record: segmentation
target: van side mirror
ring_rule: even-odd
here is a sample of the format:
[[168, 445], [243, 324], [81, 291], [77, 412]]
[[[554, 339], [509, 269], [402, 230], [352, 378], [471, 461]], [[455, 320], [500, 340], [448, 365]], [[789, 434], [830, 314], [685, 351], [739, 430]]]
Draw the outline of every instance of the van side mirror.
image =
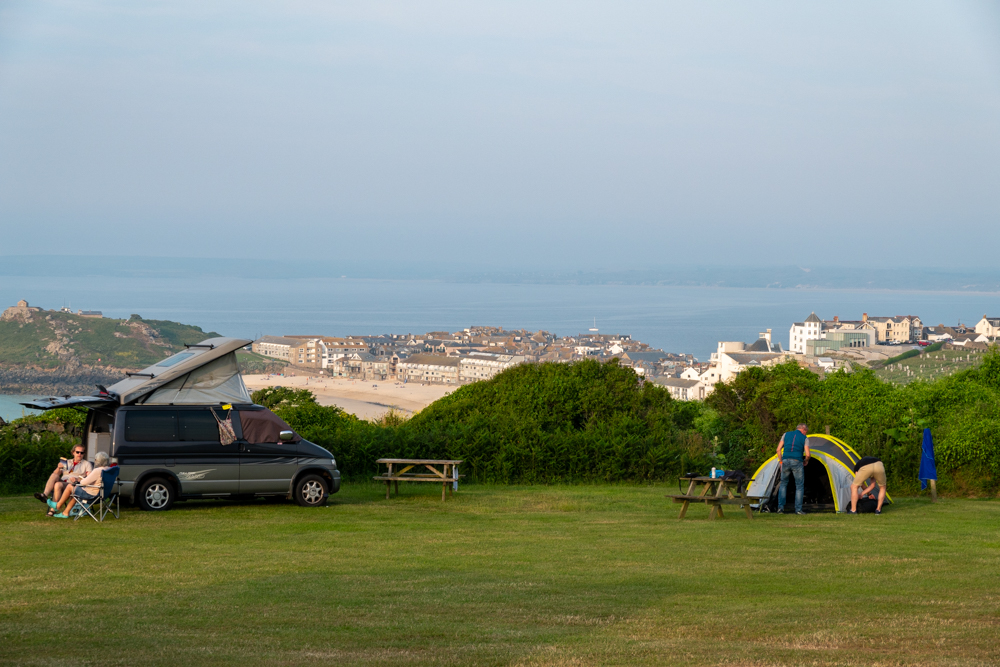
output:
[[293, 431], [288, 430], [284, 430], [279, 432], [279, 437], [280, 441], [284, 442], [288, 442], [292, 441], [295, 435]]

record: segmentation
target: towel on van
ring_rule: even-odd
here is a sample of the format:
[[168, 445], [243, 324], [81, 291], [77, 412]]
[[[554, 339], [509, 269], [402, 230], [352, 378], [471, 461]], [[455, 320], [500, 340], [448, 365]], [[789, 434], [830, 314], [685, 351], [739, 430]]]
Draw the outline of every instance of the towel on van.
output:
[[236, 440], [235, 432], [232, 421], [232, 411], [231, 407], [225, 419], [220, 419], [212, 407], [210, 409], [218, 424], [221, 444], [224, 446], [231, 444]]

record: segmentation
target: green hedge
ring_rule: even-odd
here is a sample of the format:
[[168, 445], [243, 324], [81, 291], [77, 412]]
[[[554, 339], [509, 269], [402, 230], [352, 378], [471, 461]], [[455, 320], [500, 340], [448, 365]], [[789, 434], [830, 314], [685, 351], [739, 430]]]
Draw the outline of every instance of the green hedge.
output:
[[741, 459], [748, 470], [772, 455], [780, 435], [800, 422], [808, 423], [813, 432], [822, 432], [824, 425], [830, 425], [832, 434], [847, 442], [861, 454], [878, 456], [886, 463], [887, 473], [897, 489], [912, 490], [918, 488], [917, 474], [924, 426], [932, 428], [939, 472], [948, 488], [976, 493], [995, 493], [1000, 486], [1000, 351], [994, 346], [976, 367], [931, 382], [920, 380], [901, 386], [881, 381], [872, 371], [836, 372], [822, 380], [793, 362], [770, 368], [748, 369], [726, 384], [719, 384], [705, 404], [714, 411], [712, 427], [723, 443], [722, 450]]
[[918, 381], [902, 386], [882, 381], [871, 371], [835, 372], [823, 379], [792, 362], [773, 367], [748, 369], [728, 383], [720, 383], [705, 403], [672, 401], [661, 387], [642, 382], [633, 372], [614, 363], [536, 364], [515, 367], [489, 381], [463, 386], [403, 423], [374, 424], [316, 404], [307, 391], [269, 390], [255, 394], [255, 400], [267, 402], [306, 438], [333, 451], [345, 477], [363, 478], [376, 473], [375, 460], [381, 457], [463, 459], [463, 472], [473, 480], [499, 482], [610, 481], [672, 480], [677, 473], [717, 466], [751, 471], [773, 454], [779, 435], [805, 421], [815, 433], [826, 427], [862, 454], [878, 456], [885, 462], [893, 487], [901, 492], [916, 491], [923, 428], [929, 425], [934, 433], [941, 490], [991, 495], [1000, 487], [1000, 352], [994, 347], [976, 367], [932, 382]]
[[613, 363], [586, 361], [574, 364], [530, 364], [512, 368], [493, 379], [461, 387], [408, 420], [394, 425], [377, 425], [316, 404], [306, 392], [268, 389], [254, 394], [254, 401], [269, 405], [307, 439], [332, 450], [345, 477], [363, 478], [375, 474], [380, 457], [462, 459], [462, 472], [471, 480], [493, 482], [610, 481], [668, 479], [687, 469], [705, 470], [711, 466], [710, 446], [694, 423], [702, 409], [700, 404], [673, 401], [664, 388], [641, 381], [633, 371]]
[[40, 416], [32, 416], [16, 420], [0, 429], [0, 494], [7, 495], [25, 493], [41, 489], [58, 462], [59, 457], [68, 457], [73, 445], [80, 442], [80, 434], [84, 419], [83, 413], [73, 410], [61, 409], [47, 412]]

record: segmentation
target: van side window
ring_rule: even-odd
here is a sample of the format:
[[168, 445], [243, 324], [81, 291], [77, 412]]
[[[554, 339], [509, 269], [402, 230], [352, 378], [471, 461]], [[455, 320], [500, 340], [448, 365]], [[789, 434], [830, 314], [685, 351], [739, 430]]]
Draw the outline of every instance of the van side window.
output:
[[164, 411], [160, 410], [148, 411], [126, 411], [125, 424], [125, 440], [131, 442], [170, 442], [177, 441], [177, 415], [175, 411]]
[[[178, 411], [179, 417], [179, 437], [180, 441], [220, 442], [220, 435], [218, 423], [208, 410], [184, 410]], [[221, 419], [226, 413], [217, 410]]]

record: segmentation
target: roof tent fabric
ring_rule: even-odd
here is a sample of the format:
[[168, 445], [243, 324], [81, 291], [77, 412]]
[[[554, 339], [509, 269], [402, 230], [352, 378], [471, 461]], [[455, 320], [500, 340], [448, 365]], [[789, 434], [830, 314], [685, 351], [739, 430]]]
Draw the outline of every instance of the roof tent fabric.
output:
[[[211, 362], [250, 344], [250, 340], [222, 337], [218, 337], [205, 340], [142, 370], [108, 388], [118, 399], [122, 406], [134, 403], [167, 384]], [[247, 399], [240, 402], [251, 402]]]
[[[836, 512], [848, 511], [851, 497], [850, 486], [854, 476], [853, 467], [861, 457], [848, 445], [835, 437], [817, 434], [806, 436], [812, 459], [807, 469], [806, 497], [828, 494]], [[780, 479], [780, 462], [776, 456], [772, 456], [760, 466], [754, 474], [747, 491], [748, 496], [771, 498], [776, 492]], [[808, 468], [816, 464], [822, 465], [822, 475]], [[791, 488], [787, 498], [794, 498], [794, 480], [789, 480]]]
[[235, 352], [231, 352], [191, 371], [167, 383], [150, 394], [141, 403], [148, 405], [179, 405], [188, 404], [253, 403], [240, 374]]
[[[279, 432], [284, 431], [293, 431], [291, 427], [279, 417], [267, 409], [257, 409], [253, 410], [240, 410], [240, 420], [244, 439], [251, 444], [280, 443]], [[291, 442], [299, 442], [302, 438], [296, 433]]]

